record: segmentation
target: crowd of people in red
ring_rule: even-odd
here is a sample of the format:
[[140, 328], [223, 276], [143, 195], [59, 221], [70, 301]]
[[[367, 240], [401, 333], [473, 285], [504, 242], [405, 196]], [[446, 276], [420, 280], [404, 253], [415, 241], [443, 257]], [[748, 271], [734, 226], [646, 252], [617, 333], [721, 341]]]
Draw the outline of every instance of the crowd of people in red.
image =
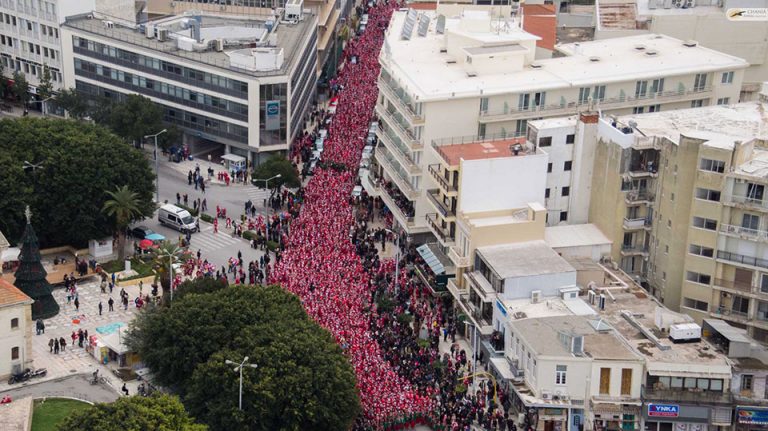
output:
[[399, 6], [394, 2], [381, 2], [369, 10], [369, 23], [367, 32], [349, 42], [345, 51], [345, 61], [356, 55], [357, 62], [347, 62], [333, 84], [338, 91], [338, 108], [329, 127], [323, 156], [324, 166], [317, 169], [305, 189], [304, 202], [299, 216], [291, 224], [290, 235], [284, 239], [285, 249], [270, 279], [300, 297], [308, 314], [333, 334], [354, 367], [363, 411], [360, 425], [377, 429], [398, 419], [431, 412], [433, 405], [429, 394], [421, 394], [385, 360], [381, 349], [369, 327], [369, 313], [371, 290], [370, 277], [350, 240], [350, 229], [355, 223], [350, 195], [354, 186], [368, 125], [377, 98], [378, 54], [383, 42], [384, 32], [392, 13]]

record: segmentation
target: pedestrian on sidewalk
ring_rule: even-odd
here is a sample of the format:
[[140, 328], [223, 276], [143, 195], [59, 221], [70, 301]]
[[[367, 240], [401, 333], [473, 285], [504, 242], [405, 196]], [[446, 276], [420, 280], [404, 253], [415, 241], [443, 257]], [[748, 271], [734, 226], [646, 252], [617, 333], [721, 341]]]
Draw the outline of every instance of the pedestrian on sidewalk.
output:
[[53, 353], [54, 343], [54, 339], [50, 338], [48, 343], [50, 351], [50, 353]]
[[218, 219], [214, 219], [213, 223], [214, 233], [218, 233]]
[[77, 297], [75, 297], [74, 304], [76, 308], [76, 311], [79, 311], [79, 307], [80, 303], [79, 302], [79, 298]]
[[103, 309], [103, 304], [101, 300], [98, 305], [99, 314], [101, 317]]
[[181, 196], [179, 192], [177, 192], [176, 195], [177, 205], [180, 205], [181, 203]]
[[66, 344], [67, 346], [66, 339], [62, 337], [60, 337], [59, 342], [61, 349], [62, 352], [66, 351], [65, 350]]
[[[207, 211], [208, 207], [207, 206], [207, 200], [205, 199], [202, 200], [201, 209], [202, 207], [201, 211]], [[203, 188], [203, 193], [204, 191], [204, 186]]]
[[59, 354], [60, 346], [58, 341], [57, 339], [54, 343], [54, 354]]
[[113, 298], [110, 297], [108, 301], [108, 311], [114, 311], [114, 306], [113, 308], [114, 302]]
[[129, 395], [129, 391], [125, 383], [124, 383], [121, 389], [125, 396], [127, 396]]

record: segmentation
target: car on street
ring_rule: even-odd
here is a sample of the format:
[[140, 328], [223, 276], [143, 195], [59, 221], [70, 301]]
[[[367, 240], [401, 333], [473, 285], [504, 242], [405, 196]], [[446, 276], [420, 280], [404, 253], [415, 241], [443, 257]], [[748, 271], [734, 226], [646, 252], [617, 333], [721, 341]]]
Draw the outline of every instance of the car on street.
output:
[[131, 234], [134, 238], [139, 239], [144, 239], [148, 236], [155, 234], [156, 234], [156, 232], [149, 228], [145, 226], [136, 226], [138, 227], [134, 227], [131, 231]]

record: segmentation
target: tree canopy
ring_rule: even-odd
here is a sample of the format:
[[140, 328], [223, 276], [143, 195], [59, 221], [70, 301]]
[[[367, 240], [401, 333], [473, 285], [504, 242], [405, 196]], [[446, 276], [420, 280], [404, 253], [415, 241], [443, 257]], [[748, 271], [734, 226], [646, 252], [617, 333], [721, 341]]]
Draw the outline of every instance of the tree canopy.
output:
[[[275, 188], [282, 186], [293, 188], [299, 187], [301, 183], [296, 169], [289, 160], [282, 156], [278, 155], [274, 155], [260, 165], [255, 168], [252, 178], [255, 180], [261, 179], [262, 180], [274, 177], [279, 174], [280, 178], [275, 178], [269, 181], [269, 188]], [[264, 187], [264, 181], [255, 181], [252, 183], [258, 187]]]
[[157, 393], [150, 397], [143, 397], [137, 396], [120, 398], [112, 403], [101, 403], [82, 410], [75, 411], [65, 418], [57, 427], [57, 431], [139, 431], [152, 430], [175, 431], [207, 431], [207, 426], [194, 423], [193, 419], [189, 417], [182, 404], [176, 397]]
[[[128, 338], [128, 343], [151, 369], [159, 383], [172, 387], [180, 393], [190, 413], [214, 430], [330, 430], [349, 429], [360, 408], [356, 390], [355, 375], [349, 362], [331, 335], [307, 316], [297, 297], [276, 286], [263, 287], [241, 286], [216, 289], [216, 284], [203, 281], [203, 286], [184, 286], [186, 293], [176, 298], [171, 308], [151, 308], [141, 313], [133, 323]], [[229, 359], [238, 363], [247, 356], [250, 364], [257, 364], [256, 368], [246, 367], [243, 372], [243, 412], [238, 410], [239, 374], [224, 362]]]
[[[100, 211], [109, 197], [106, 191], [123, 185], [136, 192], [138, 208], [142, 214], [151, 214], [153, 210], [153, 173], [145, 156], [102, 127], [69, 120], [24, 118], [0, 120], [0, 170], [3, 186], [0, 196], [0, 228], [13, 243], [20, 238], [25, 225], [24, 208], [28, 203], [32, 209], [34, 225], [42, 246], [74, 245], [83, 247], [88, 240], [113, 235], [116, 220]], [[34, 170], [24, 170], [24, 162], [42, 163], [42, 167]]]

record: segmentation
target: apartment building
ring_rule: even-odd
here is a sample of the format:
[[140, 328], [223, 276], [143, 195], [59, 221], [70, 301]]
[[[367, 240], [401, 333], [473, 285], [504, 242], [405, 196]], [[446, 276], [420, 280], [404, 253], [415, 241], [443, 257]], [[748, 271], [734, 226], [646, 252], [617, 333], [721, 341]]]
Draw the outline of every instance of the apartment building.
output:
[[5, 75], [9, 77], [16, 71], [22, 72], [30, 85], [33, 100], [40, 100], [36, 96], [37, 88], [45, 65], [49, 68], [52, 84], [57, 91], [63, 84], [63, 60], [62, 56], [60, 26], [67, 16], [90, 12], [94, 7], [94, 0], [72, 1], [48, 0], [1, 0], [0, 5], [0, 60], [5, 70]]
[[120, 17], [99, 12], [69, 17], [61, 29], [66, 86], [87, 94], [119, 99], [127, 94], [139, 93], [162, 106], [165, 122], [178, 126], [184, 133], [184, 140], [192, 149], [218, 147], [225, 152], [240, 155], [257, 164], [264, 154], [287, 151], [294, 136], [301, 131], [315, 92], [316, 73], [317, 18], [298, 7], [296, 16], [283, 10], [276, 15], [253, 17], [196, 12], [160, 17], [141, 23], [131, 19], [132, 12]]
[[[319, 78], [325, 69], [327, 76], [333, 76], [337, 63], [341, 60], [338, 56], [342, 42], [337, 39], [337, 32], [342, 25], [349, 16], [354, 4], [352, 0], [307, 0], [302, 4], [302, 8], [308, 8], [317, 18], [317, 42], [316, 71]], [[146, 11], [152, 14], [180, 15], [188, 11], [202, 11], [212, 13], [221, 13], [234, 15], [257, 16], [264, 16], [271, 15], [276, 8], [285, 8], [287, 4], [293, 2], [284, 0], [246, 0], [234, 2], [229, 1], [183, 0], [170, 1], [164, 0], [146, 0]]]
[[13, 373], [29, 367], [32, 361], [32, 331], [34, 323], [31, 318], [31, 305], [33, 300], [7, 281], [0, 279], [0, 329], [0, 378], [5, 378]]
[[764, 167], [768, 157], [765, 147], [767, 129], [764, 104], [756, 102], [734, 105], [725, 105], [670, 112], [600, 119], [598, 125], [598, 146], [595, 154], [590, 219], [613, 241], [612, 258], [623, 270], [636, 276], [652, 293], [671, 308], [683, 310], [700, 322], [705, 318], [716, 317], [746, 329], [750, 336], [763, 342], [768, 341], [768, 278], [763, 282], [768, 266], [765, 248], [765, 202], [763, 192], [768, 172]]
[[[685, 42], [661, 35], [648, 35], [556, 46], [561, 57], [537, 60], [535, 56], [537, 37], [520, 29], [518, 21], [507, 17], [494, 17], [491, 12], [465, 10], [455, 19], [409, 11], [394, 12], [380, 56], [379, 101], [376, 112], [380, 120], [379, 137], [387, 149], [376, 155], [385, 180], [397, 184], [395, 192], [412, 212], [413, 222], [397, 224], [410, 234], [422, 234], [430, 228], [426, 214], [435, 212], [430, 203], [430, 191], [441, 186], [428, 167], [442, 164], [439, 150], [445, 142], [465, 142], [467, 137], [478, 143], [525, 136], [529, 120], [574, 114], [589, 107], [616, 114], [677, 109], [716, 104], [719, 99], [733, 101], [738, 99], [743, 71], [748, 65], [743, 60], [702, 47], [694, 42]], [[554, 151], [550, 156], [552, 178], [548, 180], [561, 196], [574, 188], [563, 184], [567, 177], [577, 184], [579, 196], [588, 196], [591, 182], [575, 179], [590, 160], [556, 159]], [[586, 206], [576, 211], [580, 215], [573, 220], [568, 209], [571, 204], [553, 200], [548, 212], [556, 217], [550, 223], [586, 222]], [[721, 83], [720, 74], [732, 72], [730, 83]], [[561, 151], [557, 157], [589, 153]]]

